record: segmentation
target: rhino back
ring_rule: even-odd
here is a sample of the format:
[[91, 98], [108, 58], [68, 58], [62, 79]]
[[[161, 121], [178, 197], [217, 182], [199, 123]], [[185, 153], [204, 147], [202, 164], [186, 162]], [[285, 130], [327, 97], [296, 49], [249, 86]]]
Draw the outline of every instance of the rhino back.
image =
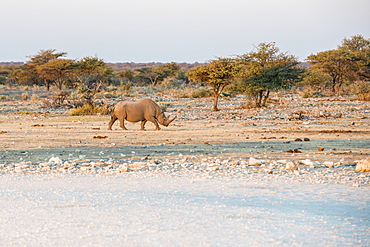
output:
[[124, 117], [127, 121], [134, 122], [143, 121], [141, 120], [149, 119], [152, 117], [157, 117], [159, 113], [160, 115], [162, 112], [160, 108], [155, 102], [150, 99], [144, 99], [136, 102], [126, 101], [125, 101], [117, 103], [115, 107], [114, 108], [114, 113], [116, 117], [120, 118]]
[[126, 101], [122, 101], [124, 102], [119, 102], [115, 105], [113, 109], [113, 113], [116, 117], [120, 118], [124, 116], [126, 112], [126, 107], [127, 103], [130, 103]]

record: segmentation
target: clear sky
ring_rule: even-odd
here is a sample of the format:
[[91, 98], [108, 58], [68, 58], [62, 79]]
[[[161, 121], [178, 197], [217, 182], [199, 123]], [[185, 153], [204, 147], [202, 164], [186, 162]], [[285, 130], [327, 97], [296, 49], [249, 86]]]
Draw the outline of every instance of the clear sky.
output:
[[283, 52], [287, 51], [296, 56], [302, 61], [310, 54], [336, 48], [343, 39], [358, 34], [370, 39], [370, 0], [165, 0], [0, 0], [0, 61], [28, 61], [27, 56], [34, 55], [42, 49], [55, 49], [59, 52], [68, 52], [67, 58], [79, 59], [88, 56], [96, 56], [108, 62], [202, 62], [219, 57], [228, 57], [252, 51], [254, 46], [262, 42], [274, 42]]

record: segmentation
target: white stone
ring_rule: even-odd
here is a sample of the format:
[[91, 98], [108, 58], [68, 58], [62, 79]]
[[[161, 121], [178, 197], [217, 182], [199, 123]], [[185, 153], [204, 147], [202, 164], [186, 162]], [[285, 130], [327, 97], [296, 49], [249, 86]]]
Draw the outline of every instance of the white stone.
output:
[[297, 166], [296, 165], [293, 161], [290, 161], [286, 163], [286, 170], [298, 170]]
[[63, 163], [61, 159], [58, 157], [51, 157], [49, 160], [50, 163], [61, 164]]
[[357, 164], [355, 169], [357, 170], [355, 171], [362, 172], [370, 172], [370, 157], [365, 158], [367, 159], [360, 160]]
[[329, 168], [330, 168], [334, 167], [334, 162], [330, 161], [326, 161], [322, 164], [325, 166]]
[[257, 158], [250, 157], [249, 160], [249, 165], [261, 165], [265, 163], [266, 163], [266, 161], [255, 159]]
[[310, 167], [308, 168], [315, 168], [319, 166], [314, 162], [308, 159], [304, 160], [301, 160], [301, 164], [302, 163], [306, 165]]

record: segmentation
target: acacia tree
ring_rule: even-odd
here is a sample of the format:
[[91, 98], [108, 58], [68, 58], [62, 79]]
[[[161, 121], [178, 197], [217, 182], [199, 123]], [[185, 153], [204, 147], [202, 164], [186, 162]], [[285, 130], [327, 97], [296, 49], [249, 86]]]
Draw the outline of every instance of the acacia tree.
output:
[[113, 69], [106, 64], [103, 60], [95, 57], [86, 57], [75, 63], [75, 70], [77, 81], [79, 85], [79, 91], [87, 101], [87, 104], [93, 106], [93, 99], [96, 93], [100, 91], [102, 86], [104, 82], [108, 82], [108, 81], [113, 75]]
[[320, 52], [316, 54], [313, 54], [307, 57], [307, 61], [313, 66], [309, 69], [320, 71], [330, 76], [331, 80], [330, 85], [334, 93], [338, 93], [345, 82], [351, 83], [355, 81], [362, 80], [368, 81], [370, 78], [370, 39], [365, 39], [362, 35], [351, 36], [351, 39], [344, 39], [341, 44], [337, 49]]
[[338, 93], [343, 83], [344, 83], [345, 77], [350, 75], [351, 69], [353, 62], [350, 55], [347, 51], [341, 50], [330, 50], [326, 51], [320, 52], [319, 53], [308, 56], [307, 59], [308, 62], [313, 65], [309, 70], [317, 70], [322, 72], [330, 76], [331, 80], [330, 85], [333, 93]]
[[10, 85], [18, 84], [19, 85], [26, 85], [31, 84], [31, 79], [29, 74], [24, 68], [24, 66], [19, 67], [21, 68], [16, 68], [11, 70], [7, 78], [6, 82]]
[[47, 90], [48, 90], [49, 92], [51, 83], [50, 79], [47, 78], [47, 74], [43, 73], [42, 69], [40, 69], [40, 67], [52, 60], [63, 56], [67, 54], [66, 52], [58, 52], [57, 53], [55, 49], [51, 49], [47, 50], [40, 50], [36, 55], [32, 56], [30, 56], [30, 61], [26, 62], [24, 69], [27, 71], [29, 80], [33, 80], [33, 83], [37, 83], [41, 80], [45, 85]]
[[149, 80], [152, 86], [156, 86], [165, 79], [169, 77], [175, 76], [180, 70], [180, 66], [176, 63], [174, 62], [170, 62], [172, 63], [163, 64], [152, 67], [145, 67], [137, 70], [139, 74], [138, 76]]
[[258, 107], [265, 106], [271, 91], [275, 91], [280, 89], [289, 88], [297, 82], [301, 80], [304, 69], [297, 66], [299, 63], [297, 58], [287, 53], [281, 53], [279, 48], [275, 46], [274, 42], [269, 43], [260, 43], [254, 51], [245, 54], [238, 57], [238, 61], [243, 68], [240, 73], [238, 82], [234, 88], [238, 91], [244, 92], [254, 97], [256, 106]]
[[207, 64], [199, 66], [193, 68], [187, 72], [187, 76], [194, 82], [199, 82], [207, 84], [211, 86], [213, 90], [214, 97], [213, 104], [213, 111], [218, 111], [218, 100], [225, 87], [233, 82], [238, 74], [239, 70], [238, 65], [234, 59], [228, 58], [217, 58], [219, 59], [212, 60]]
[[73, 69], [74, 61], [70, 59], [61, 59], [57, 58], [48, 62], [37, 67], [37, 70], [39, 74], [40, 75], [44, 78], [49, 81], [53, 81], [59, 90], [62, 90], [62, 86], [68, 81], [71, 81], [73, 76]]
[[353, 62], [351, 70], [352, 77], [349, 77], [353, 80], [362, 80], [369, 81], [370, 77], [370, 39], [366, 39], [361, 35], [355, 35], [348, 39], [347, 38], [343, 39], [342, 44], [338, 46], [338, 50], [343, 50], [350, 53]]
[[129, 69], [124, 69], [126, 70], [119, 71], [117, 74], [118, 77], [126, 83], [131, 82], [134, 77], [134, 73], [133, 71]]

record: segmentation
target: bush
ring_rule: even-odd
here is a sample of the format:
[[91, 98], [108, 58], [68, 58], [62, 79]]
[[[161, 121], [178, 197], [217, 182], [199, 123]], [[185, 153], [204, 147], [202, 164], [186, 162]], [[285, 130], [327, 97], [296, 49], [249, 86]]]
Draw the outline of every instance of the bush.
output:
[[316, 92], [312, 93], [308, 91], [304, 91], [301, 96], [303, 98], [316, 98], [325, 97], [325, 95], [318, 92]]
[[365, 101], [370, 101], [370, 82], [368, 81], [358, 81], [350, 86], [349, 90], [356, 95], [356, 99], [358, 100]]
[[9, 96], [5, 95], [0, 95], [0, 101], [5, 101], [9, 100]]
[[245, 104], [241, 105], [241, 108], [246, 109], [252, 109], [257, 108], [257, 105], [255, 101], [248, 99], [250, 100], [247, 100]]
[[164, 113], [167, 109], [169, 105], [170, 107], [170, 104], [165, 104], [161, 103], [163, 104], [159, 104], [159, 106]]
[[93, 105], [86, 103], [84, 105], [73, 110], [70, 115], [74, 116], [79, 115], [87, 115], [104, 114], [108, 114], [110, 111], [108, 106], [106, 105], [96, 106], [98, 105]]
[[192, 98], [198, 98], [211, 97], [212, 95], [212, 91], [208, 89], [203, 88], [199, 88], [198, 90], [192, 92], [191, 95]]
[[36, 94], [32, 94], [31, 99], [33, 101], [37, 101], [38, 100], [38, 96]]
[[27, 93], [23, 93], [22, 96], [22, 100], [27, 101], [29, 98], [29, 94]]
[[370, 101], [370, 93], [361, 93], [357, 95], [356, 94], [356, 99], [360, 100], [361, 101]]
[[122, 81], [120, 84], [121, 91], [122, 90], [126, 92], [132, 89], [132, 85], [133, 86], [131, 82], [126, 82]]

